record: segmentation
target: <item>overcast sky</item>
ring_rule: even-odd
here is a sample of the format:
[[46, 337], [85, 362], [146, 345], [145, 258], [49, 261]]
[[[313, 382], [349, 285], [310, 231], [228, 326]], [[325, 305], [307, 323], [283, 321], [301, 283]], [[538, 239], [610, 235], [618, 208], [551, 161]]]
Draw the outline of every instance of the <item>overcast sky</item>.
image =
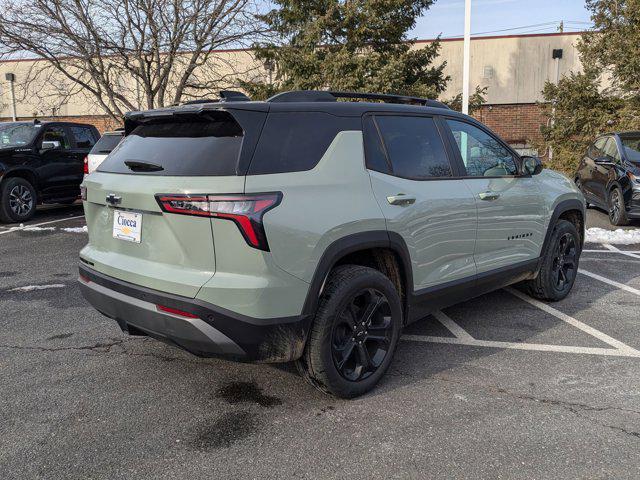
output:
[[[552, 32], [556, 32], [560, 20], [564, 20], [565, 31], [577, 31], [587, 29], [590, 24], [590, 16], [584, 5], [584, 0], [472, 0], [472, 21], [471, 28], [472, 34], [487, 32], [497, 35]], [[435, 38], [439, 33], [444, 37], [462, 36], [464, 29], [464, 0], [438, 0], [418, 22], [412, 36], [422, 39]], [[515, 29], [498, 32], [506, 29]]]

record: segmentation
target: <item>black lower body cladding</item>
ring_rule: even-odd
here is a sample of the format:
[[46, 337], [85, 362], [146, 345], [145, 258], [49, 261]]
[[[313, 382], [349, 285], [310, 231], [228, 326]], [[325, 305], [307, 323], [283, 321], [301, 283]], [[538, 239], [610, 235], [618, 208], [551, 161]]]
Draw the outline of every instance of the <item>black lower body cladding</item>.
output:
[[[243, 316], [204, 302], [158, 291], [119, 280], [100, 273], [83, 265], [79, 266], [81, 292], [87, 301], [104, 315], [117, 321], [122, 330], [133, 335], [146, 335], [179, 347], [195, 355], [205, 357], [220, 357], [241, 362], [273, 363], [293, 361], [302, 355], [311, 319], [308, 315], [282, 318], [260, 319]], [[158, 305], [193, 315], [193, 318], [159, 310]]]

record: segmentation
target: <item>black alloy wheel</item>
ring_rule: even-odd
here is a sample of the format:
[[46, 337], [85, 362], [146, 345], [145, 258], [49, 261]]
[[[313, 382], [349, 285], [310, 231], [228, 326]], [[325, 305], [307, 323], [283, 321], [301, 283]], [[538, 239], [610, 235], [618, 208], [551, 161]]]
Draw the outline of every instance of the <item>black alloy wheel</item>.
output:
[[389, 303], [385, 295], [376, 289], [369, 288], [360, 291], [354, 295], [348, 304], [337, 316], [337, 320], [333, 328], [331, 346], [334, 365], [342, 377], [350, 381], [360, 381], [372, 375], [383, 363], [389, 351], [393, 335], [393, 328]]
[[34, 199], [29, 188], [21, 184], [19, 184], [14, 186], [9, 192], [8, 201], [9, 199], [9, 207], [14, 214], [18, 217], [23, 217], [29, 214], [29, 212], [34, 208]]
[[609, 198], [609, 217], [611, 225], [619, 226], [628, 224], [628, 220], [625, 207], [623, 195], [618, 187], [615, 187], [611, 192]]
[[565, 233], [559, 239], [556, 249], [552, 269], [553, 279], [555, 283], [555, 288], [562, 293], [565, 289], [569, 289], [573, 283], [577, 272], [577, 261], [578, 251], [575, 237], [570, 233]]

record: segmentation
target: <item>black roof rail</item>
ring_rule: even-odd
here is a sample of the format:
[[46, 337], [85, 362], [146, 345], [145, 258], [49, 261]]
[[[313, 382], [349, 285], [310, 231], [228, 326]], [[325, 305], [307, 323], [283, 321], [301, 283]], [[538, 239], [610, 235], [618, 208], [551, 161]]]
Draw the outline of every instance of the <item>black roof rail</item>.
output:
[[211, 103], [215, 103], [235, 101], [249, 101], [251, 100], [248, 96], [241, 92], [228, 90], [219, 91], [220, 99], [197, 99], [184, 102], [179, 105], [189, 105]]
[[219, 103], [220, 100], [216, 99], [217, 100], [209, 99], [195, 99], [197, 100], [192, 100], [184, 102], [178, 105], [192, 105], [196, 104], [215, 103]]
[[268, 99], [267, 102], [335, 102], [338, 98], [353, 99], [378, 100], [388, 103], [393, 103], [415, 105], [419, 105], [440, 108], [450, 108], [443, 103], [435, 100], [409, 96], [388, 94], [332, 91], [324, 91], [303, 90], [297, 91], [282, 92]]

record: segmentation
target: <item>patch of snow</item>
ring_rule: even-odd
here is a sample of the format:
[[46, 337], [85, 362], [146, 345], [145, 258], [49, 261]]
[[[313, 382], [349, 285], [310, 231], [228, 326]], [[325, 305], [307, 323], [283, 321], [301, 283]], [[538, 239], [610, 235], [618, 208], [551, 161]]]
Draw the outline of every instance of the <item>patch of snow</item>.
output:
[[21, 226], [9, 228], [8, 231], [28, 231], [26, 232], [33, 231], [51, 231], [55, 230], [55, 227], [47, 227], [25, 226], [22, 224], [19, 225]]
[[595, 227], [587, 229], [586, 234], [585, 241], [592, 243], [621, 244], [621, 245], [640, 244], [640, 229], [630, 229], [632, 230], [617, 229], [613, 231], [600, 228]]
[[88, 231], [88, 229], [86, 225], [82, 227], [76, 227], [62, 228], [63, 231], [73, 233], [87, 233]]
[[18, 287], [7, 290], [9, 292], [28, 292], [36, 290], [41, 290], [55, 288], [63, 288], [67, 285], [61, 284], [51, 284], [49, 285], [31, 285], [20, 287]]

